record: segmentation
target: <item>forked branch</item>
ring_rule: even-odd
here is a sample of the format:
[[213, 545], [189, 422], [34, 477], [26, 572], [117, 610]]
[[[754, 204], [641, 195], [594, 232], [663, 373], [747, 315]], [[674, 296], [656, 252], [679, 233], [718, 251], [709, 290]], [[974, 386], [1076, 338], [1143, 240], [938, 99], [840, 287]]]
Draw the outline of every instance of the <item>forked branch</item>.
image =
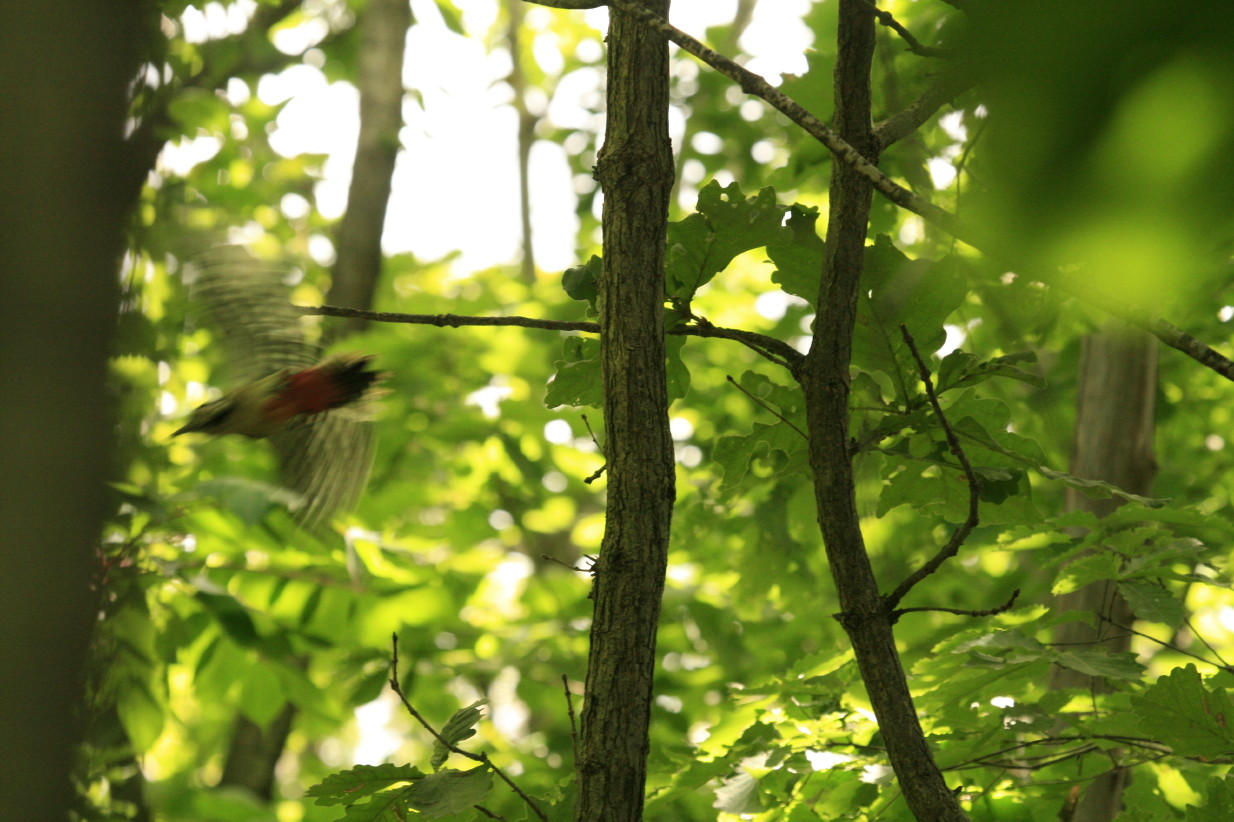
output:
[[979, 522], [978, 508], [979, 504], [980, 483], [958, 439], [947, 420], [937, 397], [929, 370], [919, 352], [913, 338], [905, 325], [901, 324], [900, 328], [903, 338], [917, 365], [920, 377], [924, 383], [928, 399], [940, 423], [950, 449], [963, 469], [969, 489], [969, 503], [967, 518], [954, 532], [946, 544], [927, 562], [899, 584], [892, 593], [884, 597], [887, 609], [894, 612], [898, 604], [913, 587], [937, 570], [946, 561], [956, 555], [964, 541]]

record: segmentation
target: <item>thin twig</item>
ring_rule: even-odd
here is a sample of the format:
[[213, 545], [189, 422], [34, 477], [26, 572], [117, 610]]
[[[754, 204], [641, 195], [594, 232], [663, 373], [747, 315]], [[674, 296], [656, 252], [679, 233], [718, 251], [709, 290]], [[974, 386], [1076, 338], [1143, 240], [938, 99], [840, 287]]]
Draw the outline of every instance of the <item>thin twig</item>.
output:
[[755, 396], [741, 385], [730, 375], [726, 375], [726, 379], [730, 383], [754, 402], [775, 416], [799, 434], [803, 440], [808, 441], [808, 437], [805, 432], [770, 405], [761, 399]]
[[[411, 314], [395, 312], [380, 312], [362, 309], [326, 305], [316, 306], [292, 306], [299, 314], [307, 316], [324, 316], [365, 319], [374, 322], [417, 324], [444, 327], [478, 326], [505, 327], [510, 326], [568, 332], [601, 333], [600, 324], [588, 321], [557, 321], [515, 316], [477, 316], [446, 314]], [[675, 336], [690, 336], [729, 339], [743, 344], [761, 356], [777, 364], [791, 369], [796, 367], [805, 356], [784, 341], [757, 332], [719, 327], [705, 323], [698, 325], [685, 325], [670, 329], [665, 333]]]
[[[591, 426], [586, 414], [580, 414], [581, 418], [586, 428], [593, 443], [601, 455], [606, 457], [604, 449], [600, 444]], [[605, 462], [594, 472], [584, 479], [584, 483], [589, 485], [600, 478], [606, 470], [607, 466], [607, 462]]]
[[862, 0], [863, 4], [870, 8], [873, 14], [880, 24], [893, 30], [903, 38], [912, 53], [925, 57], [945, 58], [951, 55], [946, 50], [925, 46], [919, 42], [911, 32], [896, 20], [890, 12], [881, 9], [869, 0]]
[[598, 440], [590, 424], [590, 422], [586, 414], [580, 414], [581, 419], [593, 443], [596, 447], [598, 451], [602, 456], [606, 456], [605, 450]]
[[608, 0], [525, 0], [525, 2], [563, 10], [585, 10], [608, 5]]
[[990, 609], [980, 610], [958, 609], [943, 607], [913, 607], [895, 610], [891, 613], [893, 622], [899, 619], [902, 615], [912, 612], [925, 612], [929, 611], [949, 613], [962, 616], [977, 617], [985, 617], [997, 615], [1006, 612], [1012, 608], [1020, 593], [1020, 589], [1016, 588], [1006, 603]]
[[1220, 664], [1195, 653], [1182, 648], [1112, 620], [1103, 614], [1097, 613], [1099, 620], [1136, 636], [1143, 638], [1175, 652], [1195, 659], [1211, 666], [1219, 670], [1234, 672], [1234, 667], [1224, 664]]
[[950, 449], [963, 469], [969, 488], [969, 505], [967, 518], [954, 532], [946, 544], [927, 562], [898, 585], [892, 593], [884, 598], [888, 611], [894, 611], [897, 605], [914, 586], [934, 572], [947, 560], [956, 555], [964, 541], [979, 522], [979, 505], [980, 483], [958, 439], [947, 420], [935, 392], [930, 373], [916, 346], [913, 338], [905, 325], [900, 324], [901, 333], [917, 365], [920, 377], [924, 383], [928, 399], [943, 430]]
[[1190, 617], [1184, 613], [1183, 622], [1191, 632], [1222, 664], [1228, 671], [1232, 668], [1226, 661], [1219, 651], [1206, 639], [1204, 635], [1195, 629]]
[[576, 721], [571, 690], [570, 692], [568, 676], [565, 673], [561, 676], [569, 720], [572, 745], [572, 754], [577, 762], [578, 746]]
[[389, 682], [391, 687], [409, 714], [427, 730], [446, 750], [485, 765], [489, 768], [516, 793], [541, 820], [548, 822], [548, 819], [531, 798], [521, 789], [484, 753], [475, 753], [464, 750], [449, 742], [414, 708], [402, 690], [398, 675], [398, 634], [392, 633], [392, 653], [391, 672]]
[[581, 567], [573, 565], [551, 555], [540, 553], [541, 559], [558, 565], [571, 571], [579, 573], [592, 573], [593, 567]]

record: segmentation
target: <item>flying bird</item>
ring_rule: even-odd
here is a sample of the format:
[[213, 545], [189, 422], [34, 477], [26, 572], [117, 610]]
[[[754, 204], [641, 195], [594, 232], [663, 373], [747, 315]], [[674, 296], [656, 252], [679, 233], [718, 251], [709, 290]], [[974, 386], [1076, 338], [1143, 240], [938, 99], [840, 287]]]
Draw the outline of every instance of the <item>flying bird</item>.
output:
[[200, 433], [216, 436], [231, 434], [270, 441], [275, 451], [282, 485], [294, 494], [293, 515], [310, 532], [327, 523], [333, 515], [353, 508], [366, 484], [373, 458], [373, 428], [368, 411], [384, 374], [372, 369], [373, 356], [350, 353], [325, 357], [306, 339], [298, 314], [290, 302], [290, 289], [279, 269], [256, 261], [244, 248], [223, 244], [199, 253], [186, 268], [186, 279], [191, 279], [190, 296], [215, 331], [240, 384], [220, 398], [199, 406], [173, 435]]

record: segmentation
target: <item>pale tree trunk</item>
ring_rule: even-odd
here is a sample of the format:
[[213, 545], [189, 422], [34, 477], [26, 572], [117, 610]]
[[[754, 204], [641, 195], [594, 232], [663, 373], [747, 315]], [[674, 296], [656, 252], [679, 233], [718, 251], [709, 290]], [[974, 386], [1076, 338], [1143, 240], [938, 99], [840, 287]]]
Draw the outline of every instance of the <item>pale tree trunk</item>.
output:
[[[668, 426], [663, 313], [664, 269], [669, 194], [673, 183], [673, 164], [668, 129], [668, 53], [664, 36], [610, 6], [606, 139], [597, 159], [596, 175], [604, 190], [604, 268], [600, 286], [601, 336], [608, 486], [606, 528], [594, 574], [594, 613], [576, 770], [580, 790], [574, 818], [580, 822], [636, 822], [642, 818], [657, 630], [667, 561], [670, 522], [675, 495], [673, 452]], [[661, 17], [668, 13], [668, 0], [645, 0], [644, 6]]]
[[531, 206], [530, 187], [530, 155], [535, 139], [535, 129], [539, 118], [528, 108], [526, 94], [526, 78], [522, 66], [525, 50], [520, 36], [523, 24], [523, 10], [524, 0], [507, 0], [508, 22], [505, 36], [511, 59], [511, 70], [507, 80], [513, 93], [512, 105], [518, 115], [517, 146], [517, 160], [519, 184], [519, 206], [522, 256], [520, 270], [523, 281], [534, 284], [536, 272], [530, 211]]
[[[399, 132], [403, 124], [402, 109], [404, 90], [402, 75], [407, 31], [412, 21], [409, 0], [371, 0], [358, 23], [362, 45], [359, 53], [358, 88], [360, 95], [360, 130], [346, 209], [336, 235], [337, 257], [333, 271], [333, 280], [327, 300], [331, 305], [367, 309], [371, 308], [382, 265], [381, 241], [399, 146]], [[338, 336], [361, 330], [366, 326], [367, 320], [353, 318], [340, 321]]]
[[[1071, 473], [1084, 478], [1107, 481], [1133, 494], [1149, 495], [1156, 468], [1153, 445], [1157, 355], [1155, 338], [1114, 320], [1084, 340], [1079, 375]], [[1069, 822], [1110, 822], [1119, 812], [1129, 771], [1120, 767], [1097, 778], [1075, 797], [1075, 807], [1067, 811]], [[1111, 582], [1095, 583], [1058, 598], [1058, 609], [1099, 613], [1111, 622], [1129, 626], [1135, 617]], [[1099, 645], [1114, 653], [1130, 650], [1130, 634], [1100, 619], [1094, 624], [1072, 621], [1057, 630], [1055, 640], [1066, 645]], [[1110, 690], [1103, 679], [1056, 666], [1051, 673], [1051, 688], [1088, 688], [1097, 693]], [[1067, 489], [1067, 510], [1089, 511], [1102, 518], [1122, 503], [1114, 499], [1091, 499], [1073, 489]]]

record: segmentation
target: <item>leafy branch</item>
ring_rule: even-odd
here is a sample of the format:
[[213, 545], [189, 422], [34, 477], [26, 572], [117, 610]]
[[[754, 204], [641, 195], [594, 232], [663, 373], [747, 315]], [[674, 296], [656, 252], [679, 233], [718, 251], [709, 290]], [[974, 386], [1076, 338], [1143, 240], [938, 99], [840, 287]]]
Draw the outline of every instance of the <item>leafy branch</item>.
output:
[[[392, 649], [391, 672], [389, 684], [409, 714], [432, 735], [442, 750], [462, 756], [485, 766], [498, 776], [513, 791], [521, 798], [538, 818], [547, 822], [549, 820], [532, 799], [497, 766], [490, 759], [485, 752], [474, 753], [458, 747], [455, 741], [471, 735], [470, 720], [464, 733], [445, 735], [456, 724], [453, 720], [442, 733], [437, 731], [414, 707], [403, 692], [398, 675], [398, 637], [396, 632], [392, 637]], [[463, 715], [470, 716], [468, 708], [458, 713], [456, 717]], [[478, 808], [491, 817], [496, 818], [490, 813]], [[472, 712], [477, 713], [473, 707]]]

